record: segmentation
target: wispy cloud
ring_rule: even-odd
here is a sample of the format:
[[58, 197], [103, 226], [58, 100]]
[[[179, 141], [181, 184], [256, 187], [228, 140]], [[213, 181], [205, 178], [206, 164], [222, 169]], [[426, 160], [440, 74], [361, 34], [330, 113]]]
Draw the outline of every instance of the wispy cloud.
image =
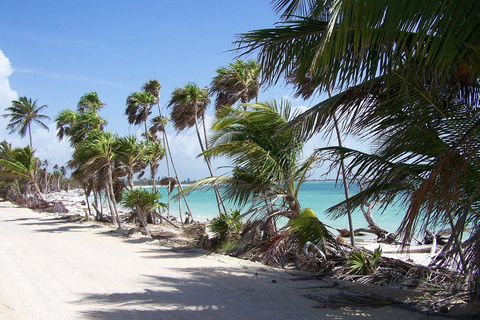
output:
[[105, 80], [80, 75], [68, 74], [56, 72], [52, 72], [32, 69], [15, 68], [15, 72], [23, 74], [34, 75], [46, 78], [75, 82], [80, 81], [92, 83], [96, 83], [102, 85], [123, 89], [131, 89], [129, 87]]

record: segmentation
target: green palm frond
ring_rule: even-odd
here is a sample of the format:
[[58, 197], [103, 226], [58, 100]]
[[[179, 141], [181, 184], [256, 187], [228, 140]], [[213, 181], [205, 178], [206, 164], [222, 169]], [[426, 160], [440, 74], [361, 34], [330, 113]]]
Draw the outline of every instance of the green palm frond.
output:
[[317, 218], [312, 209], [308, 208], [302, 211], [298, 216], [291, 220], [290, 219], [289, 225], [293, 234], [297, 237], [302, 247], [308, 242], [314, 243], [323, 247], [321, 244], [327, 242], [333, 242], [334, 237], [326, 228], [322, 222]]

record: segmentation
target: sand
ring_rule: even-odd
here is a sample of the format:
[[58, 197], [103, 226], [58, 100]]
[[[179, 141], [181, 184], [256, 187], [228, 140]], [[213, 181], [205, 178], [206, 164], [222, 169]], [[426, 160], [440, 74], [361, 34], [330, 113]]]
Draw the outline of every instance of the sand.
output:
[[[350, 285], [328, 279], [303, 279], [304, 273], [270, 268], [260, 264], [211, 253], [191, 247], [176, 248], [160, 246], [158, 241], [143, 236], [127, 237], [116, 232], [113, 227], [89, 222], [67, 222], [54, 215], [34, 212], [24, 208], [18, 208], [7, 202], [0, 202], [0, 319], [229, 319], [355, 319], [360, 318], [383, 319], [428, 319], [424, 315], [410, 311], [395, 304], [379, 308], [356, 310], [318, 308], [318, 303], [304, 295], [323, 297], [349, 292]], [[399, 292], [396, 296], [408, 298], [408, 293]]]

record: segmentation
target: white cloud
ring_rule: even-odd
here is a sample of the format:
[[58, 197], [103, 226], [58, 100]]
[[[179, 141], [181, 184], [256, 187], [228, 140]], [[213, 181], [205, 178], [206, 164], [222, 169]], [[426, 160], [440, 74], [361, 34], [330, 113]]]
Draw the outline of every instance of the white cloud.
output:
[[[34, 125], [32, 128], [32, 135], [33, 145], [36, 150], [36, 156], [41, 159], [46, 159], [52, 164], [64, 165], [69, 159], [72, 151], [66, 140], [59, 142], [56, 136], [55, 122], [49, 125], [49, 131]], [[0, 106], [1, 114], [4, 114], [4, 110], [11, 105], [11, 100], [18, 100], [18, 94], [10, 87], [9, 78], [15, 70], [11, 65], [9, 60], [0, 49]], [[29, 144], [29, 140], [28, 136], [22, 138], [17, 134], [8, 134], [6, 127], [8, 123], [8, 118], [0, 117], [0, 141], [6, 140], [12, 144], [12, 147], [24, 147]]]
[[[12, 74], [14, 70], [9, 60], [0, 49], [0, 111], [3, 115], [6, 107], [7, 108], [11, 105], [11, 101], [18, 99], [18, 94], [10, 86], [9, 78]], [[0, 116], [0, 141], [7, 139], [8, 133], [6, 127], [8, 123], [8, 119]]]

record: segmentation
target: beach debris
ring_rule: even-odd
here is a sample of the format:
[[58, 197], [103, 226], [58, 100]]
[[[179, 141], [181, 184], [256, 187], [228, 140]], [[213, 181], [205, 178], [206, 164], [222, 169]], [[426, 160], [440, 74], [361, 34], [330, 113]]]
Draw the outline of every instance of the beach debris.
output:
[[350, 310], [367, 309], [383, 307], [394, 303], [390, 300], [380, 299], [370, 296], [353, 295], [349, 294], [342, 293], [342, 294], [331, 295], [325, 296], [321, 296], [310, 294], [303, 295], [306, 297], [320, 303], [315, 307], [318, 308], [343, 309]]

